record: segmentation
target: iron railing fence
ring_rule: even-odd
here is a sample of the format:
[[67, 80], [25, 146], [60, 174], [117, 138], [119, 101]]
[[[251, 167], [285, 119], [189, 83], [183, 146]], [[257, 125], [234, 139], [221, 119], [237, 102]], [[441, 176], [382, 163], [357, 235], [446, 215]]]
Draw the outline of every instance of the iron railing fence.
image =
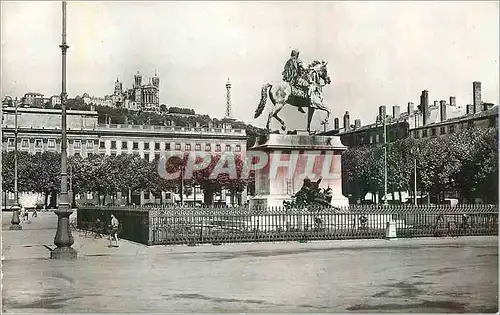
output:
[[[144, 231], [139, 237], [134, 237], [134, 231], [143, 231], [145, 226], [145, 219], [137, 220], [136, 224], [143, 228], [127, 228], [129, 234], [126, 238], [150, 245], [255, 242], [290, 241], [385, 238], [387, 222], [395, 222], [397, 238], [439, 236], [498, 235], [498, 205], [462, 205], [451, 207], [446, 205], [432, 206], [395, 205], [383, 206], [376, 205], [352, 206], [342, 208], [291, 209], [279, 208], [217, 207], [177, 207], [173, 206], [157, 207], [106, 207], [98, 208], [100, 213], [111, 212], [120, 217], [119, 212], [127, 212], [127, 227], [134, 224], [129, 212], [140, 213], [143, 218], [147, 213], [148, 238], [146, 243]], [[80, 208], [78, 212], [90, 210], [89, 208]], [[93, 208], [93, 214], [98, 209]]]

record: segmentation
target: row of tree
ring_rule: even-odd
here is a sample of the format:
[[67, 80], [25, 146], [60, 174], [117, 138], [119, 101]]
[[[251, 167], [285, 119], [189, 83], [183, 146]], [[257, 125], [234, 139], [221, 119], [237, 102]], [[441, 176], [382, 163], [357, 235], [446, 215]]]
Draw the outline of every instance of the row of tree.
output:
[[[122, 154], [114, 156], [93, 155], [89, 157], [73, 156], [69, 158], [68, 164], [71, 169], [72, 187], [74, 194], [92, 192], [105, 197], [110, 195], [113, 199], [119, 191], [127, 198], [127, 203], [131, 203], [130, 197], [132, 192], [141, 191], [151, 191], [157, 198], [161, 198], [161, 191], [172, 191], [183, 195], [187, 194], [181, 188], [200, 186], [204, 193], [204, 203], [212, 205], [214, 194], [226, 188], [231, 194], [233, 201], [237, 193], [242, 192], [253, 179], [253, 172], [247, 179], [243, 172], [243, 158], [239, 155], [235, 155], [236, 177], [232, 179], [229, 173], [220, 173], [214, 179], [210, 176], [221, 158], [220, 154], [213, 156], [209, 165], [204, 169], [196, 171], [188, 178], [183, 174], [183, 185], [181, 185], [181, 176], [174, 179], [166, 179], [161, 177], [158, 172], [158, 160], [150, 162], [135, 154]], [[60, 167], [61, 157], [59, 153], [49, 152], [33, 155], [23, 152], [18, 152], [18, 192], [38, 192], [45, 195], [45, 204], [47, 204], [48, 197], [52, 195], [51, 200], [55, 201], [60, 189]], [[4, 189], [14, 192], [14, 152], [9, 152], [2, 155], [2, 174]], [[187, 153], [183, 158], [173, 157], [167, 160], [166, 168], [169, 173], [181, 172], [185, 174], [188, 161]], [[229, 166], [227, 162], [223, 166]]]
[[[388, 193], [395, 194], [405, 191], [413, 192], [414, 182], [414, 164], [416, 159], [417, 173], [417, 189], [423, 195], [428, 194], [433, 202], [442, 202], [447, 196], [457, 196], [461, 202], [473, 202], [474, 198], [481, 198], [488, 202], [498, 202], [498, 131], [494, 128], [480, 128], [474, 127], [438, 137], [417, 139], [409, 138], [403, 139], [387, 144], [387, 177]], [[383, 197], [384, 189], [384, 148], [382, 143], [377, 145], [363, 146], [348, 149], [342, 157], [343, 169], [343, 181], [344, 195], [351, 196], [353, 201], [361, 199], [368, 193], [377, 194]]]

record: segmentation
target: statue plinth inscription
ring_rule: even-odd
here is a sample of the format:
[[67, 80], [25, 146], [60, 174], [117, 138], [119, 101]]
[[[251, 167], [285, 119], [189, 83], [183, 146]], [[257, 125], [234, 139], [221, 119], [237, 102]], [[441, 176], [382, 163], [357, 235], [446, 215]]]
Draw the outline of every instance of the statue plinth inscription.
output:
[[256, 195], [250, 201], [250, 207], [262, 207], [283, 206], [284, 201], [290, 201], [293, 195], [300, 191], [306, 178], [312, 181], [319, 181], [319, 187], [323, 189], [331, 188], [331, 206], [348, 206], [348, 200], [342, 194], [341, 163], [341, 156], [346, 147], [340, 143], [340, 139], [336, 137], [309, 135], [291, 135], [269, 134], [258, 139], [257, 144], [250, 150], [265, 154], [267, 161], [264, 167], [256, 171]]

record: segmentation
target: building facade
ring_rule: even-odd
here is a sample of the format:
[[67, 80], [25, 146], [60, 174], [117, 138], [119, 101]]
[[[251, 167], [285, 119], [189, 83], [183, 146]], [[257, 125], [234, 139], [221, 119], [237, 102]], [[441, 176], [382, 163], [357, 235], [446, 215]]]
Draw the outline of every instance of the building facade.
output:
[[22, 106], [27, 107], [42, 107], [46, 101], [45, 97], [44, 99], [44, 94], [35, 92], [27, 92], [22, 99]]
[[[231, 151], [246, 156], [246, 130], [238, 129], [233, 129], [227, 126], [222, 128], [206, 127], [156, 126], [144, 125], [106, 124], [98, 124], [98, 113], [94, 111], [84, 111], [68, 110], [67, 127], [67, 151], [69, 156], [79, 155], [85, 158], [92, 154], [109, 155], [113, 156], [124, 153], [137, 154], [146, 160], [151, 161], [169, 151], [202, 151], [211, 152], [215, 154], [227, 151]], [[46, 151], [61, 152], [61, 109], [18, 108], [18, 150], [34, 154]], [[15, 108], [9, 107], [3, 109], [2, 142], [2, 150], [7, 151], [13, 151], [15, 142], [14, 134], [15, 128]], [[136, 192], [139, 196], [135, 204], [154, 203], [156, 198], [150, 193]], [[246, 200], [246, 195], [240, 198]], [[88, 196], [79, 196], [84, 199]]]
[[420, 103], [416, 109], [413, 102], [407, 103], [407, 110], [401, 114], [400, 106], [392, 106], [392, 113], [387, 113], [386, 105], [380, 106], [375, 123], [362, 126], [360, 120], [356, 119], [354, 124], [351, 124], [349, 112], [344, 113], [342, 126], [340, 128], [337, 117], [334, 122], [334, 129], [323, 133], [325, 135], [338, 135], [344, 145], [351, 147], [373, 144], [383, 142], [384, 138], [384, 129], [381, 117], [386, 117], [387, 142], [409, 137], [418, 138], [432, 137], [454, 132], [458, 130], [474, 126], [487, 127], [498, 127], [498, 106], [490, 103], [484, 103], [481, 99], [481, 83], [476, 81], [473, 84], [473, 104], [457, 105], [455, 96], [450, 96], [449, 100], [434, 101], [432, 106], [429, 102], [429, 92], [425, 89], [420, 96]]

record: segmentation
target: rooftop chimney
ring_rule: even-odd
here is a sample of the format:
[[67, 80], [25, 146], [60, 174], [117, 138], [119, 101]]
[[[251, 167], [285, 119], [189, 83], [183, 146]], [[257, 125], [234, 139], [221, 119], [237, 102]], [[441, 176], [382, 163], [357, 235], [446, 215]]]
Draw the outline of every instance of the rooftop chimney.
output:
[[334, 130], [339, 130], [339, 119], [340, 118], [336, 117], [334, 119]]
[[381, 105], [380, 107], [379, 105], [379, 116], [381, 119], [385, 119], [386, 117], [386, 107], [385, 105]]
[[428, 90], [423, 90], [420, 99], [420, 108], [422, 115], [422, 124], [425, 126], [427, 124], [427, 120], [429, 115], [429, 101]]
[[473, 104], [474, 108], [473, 109], [474, 113], [476, 113], [479, 111], [482, 104], [481, 95], [481, 82], [477, 81], [474, 81], [473, 84]]
[[355, 129], [357, 129], [361, 127], [361, 120], [359, 119], [355, 119]]
[[491, 109], [493, 106], [493, 104], [491, 103], [482, 103], [483, 110], [485, 111]]
[[408, 102], [407, 110], [408, 114], [409, 115], [413, 113], [414, 109], [414, 103], [412, 102]]
[[446, 102], [445, 100], [441, 100], [440, 103], [440, 118], [441, 122], [446, 120], [447, 119], [446, 114]]
[[474, 105], [468, 104], [466, 106], [466, 112], [467, 116], [469, 114], [473, 114], [474, 109]]
[[347, 110], [343, 117], [343, 126], [345, 131], [349, 131], [350, 129], [350, 116], [348, 111]]
[[392, 107], [393, 111], [393, 118], [395, 118], [399, 116], [400, 114], [400, 106], [397, 105]]
[[450, 96], [450, 104], [448, 105], [453, 106], [455, 107], [456, 105], [456, 97], [454, 96]]

